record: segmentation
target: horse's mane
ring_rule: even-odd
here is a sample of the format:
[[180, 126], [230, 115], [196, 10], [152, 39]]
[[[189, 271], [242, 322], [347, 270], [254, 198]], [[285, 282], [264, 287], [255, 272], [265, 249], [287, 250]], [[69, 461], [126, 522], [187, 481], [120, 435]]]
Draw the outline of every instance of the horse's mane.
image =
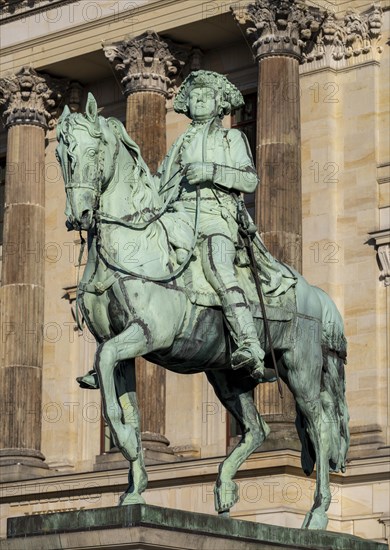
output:
[[[134, 142], [127, 132], [123, 124], [117, 119], [111, 117], [106, 120], [108, 125], [117, 136], [126, 148], [129, 154], [132, 158], [135, 164], [133, 175], [131, 183], [132, 193], [130, 199], [130, 208], [132, 216], [132, 220], [137, 221], [142, 221], [144, 212], [147, 219], [151, 217], [151, 213], [159, 210], [162, 206], [162, 199], [158, 193], [152, 176], [148, 167], [142, 157], [139, 146]], [[145, 207], [140, 211], [140, 205]]]
[[112, 117], [106, 118], [102, 116], [98, 116], [95, 123], [91, 122], [86, 116], [80, 113], [72, 113], [59, 121], [57, 128], [57, 138], [58, 140], [61, 136], [68, 145], [68, 155], [72, 157], [72, 152], [77, 143], [77, 138], [74, 132], [78, 127], [87, 131], [91, 137], [98, 139], [102, 139], [105, 143], [109, 143], [109, 134], [114, 134], [125, 147], [129, 155], [130, 165], [133, 170], [129, 183], [132, 191], [130, 198], [129, 218], [136, 223], [142, 221], [151, 217], [152, 213], [160, 209], [162, 205], [162, 199], [159, 195], [152, 176], [148, 167], [142, 157], [139, 147], [128, 134], [123, 124], [117, 119]]

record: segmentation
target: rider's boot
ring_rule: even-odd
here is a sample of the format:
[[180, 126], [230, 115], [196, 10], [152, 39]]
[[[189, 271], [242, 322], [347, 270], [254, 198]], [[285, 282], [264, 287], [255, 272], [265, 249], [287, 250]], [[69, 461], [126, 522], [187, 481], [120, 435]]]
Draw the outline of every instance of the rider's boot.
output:
[[99, 384], [96, 371], [91, 369], [88, 373], [83, 376], [79, 377], [76, 378], [77, 381], [80, 387], [84, 389], [99, 389]]
[[244, 368], [249, 372], [250, 376], [259, 381], [264, 381], [265, 377], [264, 356], [265, 354], [260, 345], [252, 314], [243, 292], [239, 287], [225, 288], [221, 296], [222, 307], [233, 337], [237, 345], [237, 349], [232, 355], [232, 369]]

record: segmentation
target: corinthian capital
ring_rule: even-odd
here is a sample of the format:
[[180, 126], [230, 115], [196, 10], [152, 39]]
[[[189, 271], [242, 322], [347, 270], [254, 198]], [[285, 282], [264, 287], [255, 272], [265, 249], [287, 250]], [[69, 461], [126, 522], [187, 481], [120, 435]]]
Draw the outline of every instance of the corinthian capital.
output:
[[354, 63], [367, 59], [367, 53], [373, 58], [383, 50], [378, 44], [381, 37], [382, 15], [382, 10], [379, 5], [373, 4], [367, 11], [360, 13], [354, 10], [347, 10], [343, 18], [337, 18], [333, 12], [325, 12], [323, 21], [310, 50], [308, 50], [305, 56], [304, 62], [309, 63], [314, 62], [321, 62], [336, 68], [346, 65], [349, 60], [354, 60]]
[[257, 58], [273, 55], [291, 55], [296, 57], [309, 68], [310, 64], [315, 62], [316, 68], [323, 66], [330, 66], [336, 68], [357, 63], [361, 60], [366, 60], [368, 55], [373, 58], [383, 50], [378, 44], [381, 37], [382, 15], [382, 10], [379, 5], [374, 3], [367, 11], [360, 13], [354, 10], [348, 10], [342, 18], [337, 18], [334, 12], [306, 5], [302, 0], [257, 0], [241, 8], [232, 8], [234, 16], [238, 23], [244, 26]]
[[122, 82], [126, 95], [141, 91], [152, 91], [160, 93], [168, 98], [172, 96], [175, 78], [179, 70], [185, 63], [189, 56], [190, 52], [189, 48], [180, 47], [167, 39], [162, 39], [154, 31], [147, 31], [139, 37], [104, 47], [104, 54], [120, 73]]
[[32, 125], [39, 126], [46, 129], [55, 113], [62, 95], [58, 81], [47, 76], [40, 76], [32, 67], [26, 66], [13, 75], [0, 79], [0, 104], [3, 109], [3, 118], [7, 127], [19, 124]]
[[250, 40], [255, 54], [258, 59], [265, 56], [274, 55], [287, 55], [296, 57], [301, 60], [305, 46], [319, 29], [321, 18], [319, 9], [307, 7], [304, 2], [297, 0], [258, 0], [241, 8], [232, 8], [233, 14], [238, 23], [243, 25]]

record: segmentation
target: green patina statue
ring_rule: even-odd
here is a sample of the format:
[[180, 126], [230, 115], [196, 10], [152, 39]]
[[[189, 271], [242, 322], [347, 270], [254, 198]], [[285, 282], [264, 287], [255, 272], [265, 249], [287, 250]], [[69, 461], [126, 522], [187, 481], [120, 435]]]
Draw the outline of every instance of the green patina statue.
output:
[[257, 179], [246, 139], [239, 131], [223, 129], [220, 121], [223, 116], [243, 104], [241, 94], [224, 76], [207, 71], [197, 71], [189, 75], [180, 88], [174, 104], [175, 111], [188, 114], [192, 121], [187, 131], [174, 143], [156, 175], [152, 177], [136, 145], [118, 120], [99, 116], [96, 101], [89, 94], [85, 115], [70, 112], [66, 106], [59, 122], [57, 155], [61, 164], [67, 195], [66, 212], [68, 228], [88, 231], [88, 260], [77, 292], [77, 301], [86, 324], [98, 343], [93, 371], [78, 380], [83, 387], [101, 387], [104, 414], [115, 443], [130, 463], [128, 487], [119, 504], [141, 503], [148, 482], [143, 459], [135, 384], [135, 357], [143, 356], [157, 365], [182, 374], [205, 372], [219, 399], [238, 422], [242, 431], [242, 439], [220, 466], [215, 489], [215, 507], [220, 514], [227, 514], [238, 499], [238, 490], [233, 478], [248, 456], [260, 446], [270, 431], [253, 402], [253, 389], [259, 382], [274, 381], [280, 375], [295, 396], [297, 413], [296, 425], [302, 444], [302, 467], [308, 476], [317, 463], [317, 479], [314, 503], [303, 524], [306, 528], [325, 528], [330, 500], [329, 471], [344, 471], [349, 442], [348, 413], [345, 398], [344, 367], [346, 348], [342, 319], [331, 299], [321, 290], [308, 284], [297, 272], [275, 260], [265, 248], [243, 205], [240, 193], [256, 189]]
[[[223, 128], [221, 122], [223, 116], [244, 105], [242, 93], [222, 75], [208, 71], [198, 71], [190, 74], [183, 83], [174, 102], [175, 111], [186, 115], [193, 121], [188, 129], [173, 145], [157, 173], [162, 190], [176, 173], [176, 195], [172, 203], [173, 210], [189, 213], [189, 227], [195, 227], [197, 196], [195, 188], [198, 184], [200, 197], [197, 241], [203, 274], [219, 298], [230, 333], [237, 347], [231, 358], [233, 368], [246, 368], [251, 376], [260, 381], [264, 381], [264, 351], [261, 347], [245, 290], [237, 277], [235, 268], [237, 247], [239, 238], [237, 212], [240, 192], [254, 192], [259, 182], [246, 137], [240, 130]], [[267, 254], [258, 237], [259, 252], [264, 252], [262, 266], [274, 289], [280, 286], [282, 279], [281, 271]], [[285, 277], [290, 280], [286, 285], [284, 280], [280, 291], [284, 292], [296, 282], [292, 272]], [[187, 256], [186, 250], [178, 249], [178, 258]]]

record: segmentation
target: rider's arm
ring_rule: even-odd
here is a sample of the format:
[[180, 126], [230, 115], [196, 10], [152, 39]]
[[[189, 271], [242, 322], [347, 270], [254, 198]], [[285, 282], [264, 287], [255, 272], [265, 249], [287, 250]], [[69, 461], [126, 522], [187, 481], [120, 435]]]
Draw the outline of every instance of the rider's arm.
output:
[[254, 167], [252, 156], [246, 136], [241, 131], [234, 129], [227, 131], [225, 145], [228, 149], [229, 155], [231, 159], [231, 165], [225, 165], [214, 163], [213, 172], [213, 183], [218, 186], [248, 193], [253, 192], [256, 188], [258, 183], [258, 179], [256, 171]]

